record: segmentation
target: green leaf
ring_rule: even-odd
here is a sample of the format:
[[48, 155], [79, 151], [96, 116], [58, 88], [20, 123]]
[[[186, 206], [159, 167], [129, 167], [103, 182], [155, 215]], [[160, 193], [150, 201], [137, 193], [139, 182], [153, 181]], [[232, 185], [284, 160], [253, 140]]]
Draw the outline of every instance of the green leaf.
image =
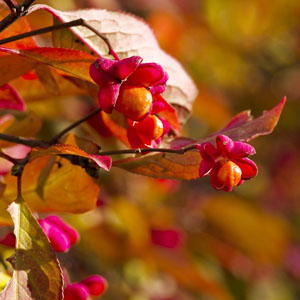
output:
[[14, 255], [9, 259], [12, 265], [14, 270], [12, 278], [0, 296], [0, 300], [59, 300], [63, 299], [63, 281], [60, 266], [55, 254], [45, 234], [36, 220], [24, 202], [14, 202], [9, 206], [8, 210], [13, 220], [15, 226], [14, 231], [16, 238], [16, 249]]

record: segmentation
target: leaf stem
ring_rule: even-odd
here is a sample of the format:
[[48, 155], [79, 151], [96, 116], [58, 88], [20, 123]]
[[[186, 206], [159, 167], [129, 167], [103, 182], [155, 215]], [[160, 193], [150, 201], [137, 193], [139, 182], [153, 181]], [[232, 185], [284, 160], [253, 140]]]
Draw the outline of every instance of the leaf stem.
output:
[[[109, 54], [113, 56], [116, 60], [120, 60], [118, 56], [115, 51], [114, 51], [110, 42], [108, 38], [92, 26], [88, 24], [85, 20], [80, 18], [69, 22], [64, 23], [46, 27], [28, 32], [17, 35], [0, 40], [0, 45], [10, 42], [33, 36], [50, 32], [61, 29], [68, 28], [76, 26], [83, 26], [87, 28], [93, 32], [103, 40], [106, 44], [108, 48], [109, 52]], [[0, 25], [1, 27], [1, 22]]]
[[64, 135], [68, 132], [82, 123], [100, 112], [101, 112], [101, 108], [97, 108], [97, 109], [93, 111], [84, 117], [73, 123], [60, 132], [47, 143], [51, 145], [57, 143], [58, 140]]

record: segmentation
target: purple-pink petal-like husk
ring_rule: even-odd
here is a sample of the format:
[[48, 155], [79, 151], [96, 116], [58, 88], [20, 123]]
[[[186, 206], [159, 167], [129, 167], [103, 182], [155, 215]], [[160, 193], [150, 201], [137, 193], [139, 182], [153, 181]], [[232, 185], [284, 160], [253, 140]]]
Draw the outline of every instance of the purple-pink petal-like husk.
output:
[[146, 87], [149, 87], [154, 86], [160, 82], [163, 78], [165, 73], [162, 67], [159, 65], [155, 63], [142, 63], [144, 64], [140, 64], [136, 70], [132, 75], [128, 77], [127, 82], [133, 85], [142, 85]]
[[45, 218], [45, 219], [47, 222], [58, 227], [67, 234], [70, 240], [71, 244], [72, 245], [76, 243], [79, 239], [79, 233], [72, 227], [65, 222], [59, 217], [55, 215], [50, 215]]
[[166, 88], [166, 83], [169, 77], [167, 73], [165, 72], [164, 71], [164, 75], [162, 79], [154, 85], [151, 88], [150, 86], [150, 91], [152, 94], [153, 95], [160, 94], [164, 92]]
[[242, 185], [245, 181], [246, 180], [241, 179], [239, 183], [236, 185], [238, 186]]
[[234, 159], [230, 160], [232, 161], [239, 166], [242, 172], [242, 174], [241, 178], [244, 180], [249, 179], [257, 175], [257, 167], [255, 163], [255, 162], [248, 158], [241, 158], [239, 159]]
[[223, 135], [218, 135], [216, 138], [216, 142], [217, 148], [220, 153], [223, 157], [228, 157], [229, 152], [230, 153], [234, 146], [234, 142], [227, 136]]
[[217, 176], [218, 172], [220, 168], [220, 166], [221, 165], [217, 164], [211, 169], [210, 176], [210, 181], [212, 186], [217, 190], [225, 189], [224, 188], [224, 184], [221, 182], [219, 180]]
[[231, 192], [233, 189], [233, 187], [229, 186], [224, 186], [223, 191], [227, 192]]
[[119, 96], [120, 84], [114, 84], [112, 85], [111, 85], [100, 87], [98, 95], [99, 104], [101, 109], [105, 112], [107, 113], [111, 113], [116, 103], [118, 96]]
[[203, 159], [200, 163], [199, 170], [199, 177], [203, 177], [203, 176], [207, 175], [212, 168], [213, 164], [213, 162], [209, 162]]
[[63, 230], [59, 229], [56, 225], [52, 224], [45, 219], [40, 219], [39, 222], [43, 230], [47, 236], [51, 244], [54, 251], [59, 252], [64, 252], [68, 251], [71, 246], [71, 244], [70, 240], [68, 236]]
[[151, 114], [157, 114], [166, 109], [166, 105], [165, 102], [158, 100], [157, 101], [157, 97], [153, 97], [153, 101], [151, 110]]
[[229, 158], [243, 158], [256, 153], [255, 148], [249, 144], [242, 142], [235, 141], [234, 143], [233, 141], [234, 146], [233, 147], [228, 155]]
[[114, 84], [119, 83], [119, 80], [116, 79], [110, 75], [106, 72], [101, 69], [99, 63], [98, 64], [99, 59], [91, 65], [89, 71], [90, 71], [90, 75], [91, 77], [99, 87], [103, 87], [105, 86]]
[[214, 161], [218, 158], [219, 154], [217, 150], [212, 144], [208, 142], [204, 142], [204, 143], [196, 145], [200, 152], [200, 154], [203, 160], [205, 160], [209, 162], [216, 162]]
[[150, 87], [149, 89], [152, 95], [155, 95], [160, 94], [164, 92], [166, 88], [166, 87], [165, 83], [164, 85], [158, 85]]
[[101, 71], [102, 70], [103, 72], [107, 72], [112, 66], [113, 65], [119, 61], [109, 59], [102, 57], [100, 58], [98, 58], [94, 63], [95, 67], [99, 70]]
[[162, 137], [164, 136], [170, 131], [171, 127], [170, 123], [165, 118], [158, 116], [158, 117], [161, 121], [163, 124], [163, 132]]
[[136, 132], [136, 129], [132, 126], [128, 125], [127, 132], [127, 137], [130, 144], [133, 149], [141, 148], [145, 147], [145, 145], [139, 137]]
[[137, 56], [131, 56], [133, 57], [126, 58], [119, 61], [115, 61], [115, 63], [111, 65], [111, 67], [107, 69], [107, 73], [117, 79], [124, 80], [134, 72], [138, 67], [141, 63], [143, 59], [141, 57]]
[[69, 299], [76, 300], [87, 300], [90, 295], [89, 289], [84, 284], [80, 283], [73, 283], [75, 284], [71, 284], [67, 285], [64, 291], [64, 299], [71, 300]]

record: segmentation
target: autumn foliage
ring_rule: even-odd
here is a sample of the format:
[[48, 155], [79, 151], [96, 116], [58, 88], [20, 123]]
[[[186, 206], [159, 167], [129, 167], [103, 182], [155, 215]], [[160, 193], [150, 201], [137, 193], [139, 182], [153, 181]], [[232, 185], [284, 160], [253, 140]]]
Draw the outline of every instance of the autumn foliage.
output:
[[[0, 176], [0, 247], [2, 251], [0, 263], [0, 300], [40, 300], [141, 299], [150, 300], [209, 299], [274, 299], [255, 297], [256, 276], [272, 281], [280, 264], [285, 264], [285, 271], [295, 278], [300, 279], [299, 246], [291, 237], [290, 224], [279, 214], [271, 214], [247, 199], [262, 200], [273, 209], [271, 196], [281, 202], [288, 190], [280, 178], [290, 174], [287, 166], [297, 160], [297, 154], [290, 155], [291, 149], [277, 162], [279, 150], [265, 154], [263, 143], [274, 140], [276, 136], [264, 137], [250, 146], [252, 140], [272, 133], [278, 122], [286, 101], [285, 93], [278, 93], [271, 98], [262, 86], [274, 69], [267, 62], [269, 52], [256, 53], [263, 42], [263, 31], [271, 30], [266, 23], [264, 29], [240, 19], [238, 1], [230, 8], [215, 1], [203, 1], [202, 21], [198, 24], [197, 1], [185, 1], [180, 15], [153, 9], [144, 1], [136, 1], [147, 11], [152, 30], [145, 20], [127, 12], [98, 8], [81, 9], [69, 0], [72, 10], [62, 11], [45, 4], [34, 4], [30, 1], [17, 4], [8, 0], [0, 4]], [[221, 29], [214, 23], [219, 17], [218, 12], [223, 12], [230, 21], [234, 16], [242, 29], [236, 35], [250, 44], [239, 46], [227, 32], [230, 28]], [[273, 157], [269, 180], [263, 156]], [[261, 11], [258, 1], [246, 1], [258, 15]], [[265, 111], [254, 118], [246, 106]], [[261, 98], [267, 97], [273, 104], [255, 98], [258, 93]], [[240, 98], [253, 100], [242, 104]], [[269, 23], [275, 22], [269, 14]], [[46, 28], [42, 33], [36, 28]], [[248, 66], [242, 59], [249, 59]], [[195, 34], [195, 46], [191, 35]]]

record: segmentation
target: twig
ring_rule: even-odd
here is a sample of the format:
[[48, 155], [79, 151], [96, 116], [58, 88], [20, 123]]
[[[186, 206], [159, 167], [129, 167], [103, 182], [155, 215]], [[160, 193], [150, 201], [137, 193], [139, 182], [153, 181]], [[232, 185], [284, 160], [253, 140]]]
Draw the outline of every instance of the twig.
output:
[[108, 48], [110, 56], [111, 55], [117, 60], [119, 60], [119, 58], [115, 51], [113, 49], [107, 37], [90, 25], [84, 20], [82, 19], [78, 19], [69, 22], [46, 27], [28, 32], [10, 37], [0, 40], [0, 45], [10, 42], [33, 36], [50, 32], [61, 29], [68, 28], [76, 26], [83, 26], [87, 28], [92, 31], [104, 41]]
[[0, 133], [0, 140], [3, 140], [14, 143], [19, 144], [25, 145], [31, 147], [31, 148], [36, 147], [42, 147], [49, 146], [48, 143], [47, 143], [43, 141], [31, 139], [26, 139], [19, 137], [7, 134]]
[[18, 160], [6, 154], [0, 150], [0, 157], [1, 157], [9, 161], [14, 164], [18, 163]]
[[103, 151], [98, 154], [100, 155], [110, 155], [129, 154], [140, 154], [149, 152], [168, 153], [179, 154], [183, 154], [190, 150], [197, 149], [196, 145], [191, 145], [189, 146], [177, 149], [161, 148], [148, 148], [128, 149], [123, 150]]
[[22, 180], [23, 168], [21, 172], [20, 173], [19, 175], [18, 173], [17, 180], [17, 200], [19, 200], [23, 199], [22, 196]]
[[16, 7], [12, 2], [11, 0], [3, 0], [7, 5], [11, 11], [12, 14], [16, 14]]
[[[23, 16], [27, 14], [28, 9], [35, 0], [24, 0], [23, 3], [14, 7], [13, 11], [0, 22], [0, 32], [1, 32], [8, 27], [18, 19]], [[7, 5], [9, 1], [5, 1]]]
[[60, 132], [55, 136], [48, 142], [51, 145], [57, 143], [58, 140], [64, 135], [68, 132], [82, 123], [100, 112], [101, 110], [101, 108], [98, 108], [90, 113], [86, 116], [79, 120], [73, 123]]
[[10, 37], [0, 40], [0, 45], [10, 42], [22, 39], [33, 36], [50, 32], [61, 29], [68, 28], [75, 26], [82, 25], [82, 19], [77, 19], [79, 20], [76, 20], [65, 23], [55, 25], [42, 28], [24, 33]]

